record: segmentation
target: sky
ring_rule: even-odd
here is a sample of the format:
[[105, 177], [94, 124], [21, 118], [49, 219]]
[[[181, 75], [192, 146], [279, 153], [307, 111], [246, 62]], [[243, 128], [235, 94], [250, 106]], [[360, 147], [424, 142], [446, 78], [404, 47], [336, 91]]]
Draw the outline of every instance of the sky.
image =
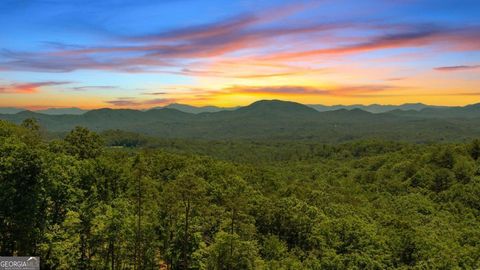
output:
[[115, 108], [150, 108], [175, 103], [195, 105], [239, 106], [263, 99], [279, 99], [311, 104], [398, 104], [419, 102], [435, 105], [464, 105], [480, 102], [480, 5], [478, 0], [319, 0], [315, 1], [257, 0], [164, 0], [160, 1], [134, 0], [1, 0], [0, 8], [0, 107], [19, 107], [31, 109], [73, 107], [88, 109], [108, 107]]

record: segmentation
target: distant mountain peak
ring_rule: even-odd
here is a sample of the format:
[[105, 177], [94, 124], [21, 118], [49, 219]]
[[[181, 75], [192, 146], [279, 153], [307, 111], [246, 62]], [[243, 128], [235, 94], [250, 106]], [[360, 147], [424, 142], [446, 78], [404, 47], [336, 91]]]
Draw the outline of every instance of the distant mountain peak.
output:
[[415, 105], [426, 106], [430, 106], [423, 103], [419, 102], [416, 103], [405, 103], [401, 105], [398, 106], [404, 106]]
[[307, 108], [309, 107], [303, 104], [291, 101], [287, 101], [275, 99], [268, 100], [264, 99], [266, 100], [262, 100], [256, 101], [247, 106], [290, 106], [307, 107]]
[[29, 110], [24, 110], [22, 111], [17, 113], [16, 115], [25, 116], [32, 116], [37, 114], [36, 112]]
[[351, 110], [350, 111], [350, 112], [361, 113], [367, 114], [371, 114], [371, 113], [365, 110], [359, 108], [355, 108]]
[[75, 107], [71, 107], [67, 108], [50, 108], [42, 110], [37, 110], [36, 112], [38, 113], [54, 115], [63, 115], [67, 114], [74, 115], [78, 115], [86, 113], [88, 111]]
[[254, 102], [251, 104], [243, 108], [253, 108], [257, 107], [274, 108], [279, 108], [294, 109], [294, 108], [306, 110], [313, 110], [313, 109], [305, 105], [295, 102], [289, 101], [285, 101], [275, 99], [271, 100], [261, 100]]
[[411, 110], [416, 111], [420, 111], [424, 109], [441, 108], [446, 108], [441, 106], [427, 105], [423, 103], [404, 103], [406, 104], [396, 105], [376, 104], [364, 105], [360, 104], [346, 105], [332, 105], [332, 106], [317, 104], [312, 104], [307, 106], [315, 109], [320, 112], [336, 110], [343, 109], [349, 110], [356, 109], [360, 109], [370, 113], [382, 113], [399, 110], [404, 111], [409, 111]]
[[464, 110], [471, 111], [476, 111], [480, 110], [480, 103], [474, 103], [476, 104], [471, 104], [464, 107], [463, 108]]
[[197, 114], [208, 112], [217, 112], [227, 110], [234, 110], [238, 108], [239, 107], [227, 107], [207, 106], [201, 106], [199, 107], [186, 104], [178, 103], [172, 103], [168, 105], [167, 106], [154, 108], [154, 109], [163, 108], [175, 109], [183, 112]]
[[168, 108], [183, 107], [194, 108], [198, 108], [198, 107], [186, 104], [178, 103], [172, 103], [170, 104], [169, 104], [163, 107], [164, 108]]
[[11, 107], [0, 107], [0, 114], [15, 114], [25, 110], [26, 109], [21, 108]]
[[294, 117], [298, 116], [313, 115], [317, 115], [318, 111], [305, 105], [298, 103], [289, 101], [273, 100], [261, 100], [253, 103], [247, 106], [241, 108], [237, 110], [240, 113], [248, 113], [252, 115], [272, 115]]

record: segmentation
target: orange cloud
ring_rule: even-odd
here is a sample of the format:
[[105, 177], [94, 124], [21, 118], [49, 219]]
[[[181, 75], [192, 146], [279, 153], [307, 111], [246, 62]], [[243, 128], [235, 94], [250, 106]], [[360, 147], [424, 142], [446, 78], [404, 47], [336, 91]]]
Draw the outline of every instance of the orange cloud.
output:
[[51, 86], [68, 84], [71, 82], [61, 82], [47, 81], [47, 82], [25, 83], [14, 83], [7, 85], [0, 85], [0, 93], [19, 94], [29, 94], [36, 93], [38, 92], [40, 88], [47, 86]]
[[321, 96], [354, 97], [365, 97], [387, 91], [401, 89], [401, 87], [396, 87], [388, 85], [370, 85], [348, 86], [341, 86], [324, 89], [316, 87], [304, 86], [256, 86], [234, 85], [235, 86], [228, 87], [218, 90], [210, 90], [204, 89], [199, 91], [200, 94], [196, 95], [198, 97], [239, 95], [239, 94], [252, 96], [256, 95], [275, 96]]

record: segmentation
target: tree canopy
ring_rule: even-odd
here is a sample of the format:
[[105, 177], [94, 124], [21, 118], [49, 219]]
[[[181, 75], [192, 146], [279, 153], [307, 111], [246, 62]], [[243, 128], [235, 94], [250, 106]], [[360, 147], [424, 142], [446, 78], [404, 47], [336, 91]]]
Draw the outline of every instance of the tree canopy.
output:
[[[46, 140], [37, 124], [30, 120], [18, 126], [0, 120], [0, 255], [36, 255], [41, 257], [42, 269], [473, 269], [480, 268], [480, 142], [416, 144], [385, 141], [359, 141], [343, 144], [326, 144], [314, 142], [234, 141], [213, 142], [188, 140], [164, 141], [141, 149], [137, 143], [127, 143], [123, 148], [106, 146], [101, 136], [85, 128], [75, 128], [62, 139]], [[127, 138], [136, 138], [128, 132]], [[121, 134], [115, 138], [122, 142]]]

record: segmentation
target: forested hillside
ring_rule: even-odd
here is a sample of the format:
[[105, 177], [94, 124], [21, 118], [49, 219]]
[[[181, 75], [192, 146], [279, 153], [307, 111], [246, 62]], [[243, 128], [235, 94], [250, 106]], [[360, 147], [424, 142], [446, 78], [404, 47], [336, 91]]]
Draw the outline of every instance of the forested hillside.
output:
[[[342, 269], [476, 269], [480, 267], [480, 142], [416, 144], [384, 141], [359, 141], [343, 144], [325, 144], [314, 141], [221, 141], [159, 140], [149, 144], [139, 134], [112, 132], [100, 135], [79, 126], [68, 132], [64, 139], [45, 140], [36, 120], [27, 119], [19, 126], [0, 120], [0, 255], [36, 255], [41, 257], [42, 269]], [[251, 117], [256, 110], [242, 112], [242, 117]]]
[[303, 104], [277, 100], [262, 100], [234, 110], [198, 113], [188, 113], [169, 108], [154, 109], [145, 111], [126, 109], [103, 109], [93, 110], [80, 115], [49, 115], [27, 111], [14, 114], [0, 114], [0, 118], [18, 124], [26, 119], [35, 118], [47, 131], [55, 133], [65, 133], [77, 126], [83, 126], [97, 132], [117, 129], [159, 138], [174, 138], [215, 140], [234, 139], [277, 140], [312, 140], [330, 143], [374, 138], [415, 142], [450, 141], [462, 142], [480, 136], [480, 104], [458, 107], [425, 108], [421, 110], [398, 110], [376, 114], [357, 109], [320, 112]]

